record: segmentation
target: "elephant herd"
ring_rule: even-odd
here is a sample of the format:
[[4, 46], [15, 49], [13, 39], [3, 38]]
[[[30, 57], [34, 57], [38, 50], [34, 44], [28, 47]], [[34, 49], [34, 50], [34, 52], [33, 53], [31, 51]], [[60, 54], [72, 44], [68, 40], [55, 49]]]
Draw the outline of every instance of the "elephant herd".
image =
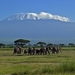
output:
[[15, 47], [14, 50], [13, 54], [19, 54], [23, 53], [27, 55], [36, 55], [34, 54], [39, 55], [45, 55], [49, 54], [50, 56], [51, 52], [53, 54], [57, 53], [56, 54], [60, 52], [62, 52], [60, 47], [59, 46], [51, 47], [46, 46], [46, 47], [37, 48], [33, 47], [29, 47], [26, 51], [26, 49], [24, 50], [23, 51], [21, 47]]

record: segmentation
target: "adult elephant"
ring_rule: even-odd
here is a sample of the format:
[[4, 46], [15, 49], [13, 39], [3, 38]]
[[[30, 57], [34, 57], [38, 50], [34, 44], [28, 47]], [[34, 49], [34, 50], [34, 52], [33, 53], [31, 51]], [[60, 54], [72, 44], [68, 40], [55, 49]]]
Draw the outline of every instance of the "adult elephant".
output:
[[36, 54], [40, 55], [38, 54], [40, 54], [40, 50], [38, 49], [36, 49]]
[[13, 54], [17, 54], [15, 53], [20, 54], [21, 54], [22, 48], [20, 47], [15, 47], [14, 50]]
[[30, 46], [28, 49], [28, 55], [31, 55], [32, 53], [32, 48]]
[[61, 47], [59, 46], [57, 46], [56, 50], [56, 54], [57, 53], [61, 52], [62, 54]]
[[52, 48], [52, 54], [56, 54], [54, 53], [58, 54], [60, 51], [62, 54], [61, 48], [58, 46], [56, 46]]
[[41, 54], [45, 55], [46, 53], [46, 49], [43, 47], [41, 47], [40, 50], [40, 54]]
[[48, 53], [50, 56], [50, 47], [46, 46], [45, 53], [46, 55]]

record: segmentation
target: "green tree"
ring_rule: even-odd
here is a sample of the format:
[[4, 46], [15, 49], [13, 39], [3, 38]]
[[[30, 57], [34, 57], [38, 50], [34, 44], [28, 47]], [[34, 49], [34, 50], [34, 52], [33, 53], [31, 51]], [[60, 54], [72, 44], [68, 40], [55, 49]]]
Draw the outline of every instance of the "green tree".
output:
[[10, 48], [13, 48], [14, 46], [14, 44], [8, 44], [6, 45]]
[[52, 47], [53, 45], [54, 44], [50, 43], [46, 46], [48, 46]]
[[3, 47], [7, 46], [6, 45], [2, 43], [0, 43], [0, 48]]
[[22, 47], [25, 45], [27, 45], [25, 44], [31, 42], [28, 40], [23, 39], [19, 39], [14, 41], [15, 45], [20, 45]]
[[74, 43], [70, 43], [67, 45], [71, 46], [74, 46]]
[[36, 43], [40, 45], [41, 48], [43, 46], [47, 44], [44, 42], [39, 41], [41, 42]]
[[64, 44], [59, 44], [59, 46], [64, 47], [66, 45]]

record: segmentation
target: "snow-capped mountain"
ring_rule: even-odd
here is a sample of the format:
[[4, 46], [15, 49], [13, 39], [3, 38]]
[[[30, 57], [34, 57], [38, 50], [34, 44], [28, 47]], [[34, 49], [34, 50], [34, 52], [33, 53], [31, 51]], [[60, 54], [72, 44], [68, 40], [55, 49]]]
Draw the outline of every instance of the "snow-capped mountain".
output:
[[41, 20], [39, 19], [46, 20], [51, 20], [52, 19], [61, 21], [65, 22], [69, 22], [69, 18], [60, 16], [58, 15], [53, 15], [49, 13], [43, 12], [38, 13], [40, 14], [34, 13], [18, 13], [11, 16], [5, 19], [6, 21], [19, 20]]
[[[55, 43], [65, 43], [74, 42], [75, 44], [75, 23], [71, 22], [70, 23], [68, 18], [57, 15], [53, 15], [49, 13], [41, 12], [40, 14], [32, 13], [21, 13], [13, 15], [9, 17], [4, 20], [0, 21], [0, 42], [6, 42], [8, 43], [9, 41], [9, 39], [14, 39], [14, 40], [18, 38], [30, 39], [30, 40], [32, 39], [33, 41], [31, 42], [36, 41], [44, 41], [48, 43], [50, 42]], [[3, 37], [4, 39], [5, 37], [5, 41], [4, 41]], [[3, 38], [3, 41], [2, 40]]]

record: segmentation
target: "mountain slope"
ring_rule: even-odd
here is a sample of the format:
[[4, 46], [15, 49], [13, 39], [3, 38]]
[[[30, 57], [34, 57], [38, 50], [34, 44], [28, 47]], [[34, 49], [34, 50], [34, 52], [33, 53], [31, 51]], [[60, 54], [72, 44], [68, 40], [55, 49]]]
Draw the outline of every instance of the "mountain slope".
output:
[[47, 40], [48, 39], [53, 39], [51, 40], [56, 39], [62, 40], [60, 39], [64, 38], [63, 39], [65, 38], [67, 41], [68, 38], [73, 39], [71, 38], [75, 38], [75, 23], [66, 22], [62, 22], [53, 20], [35, 20], [37, 21], [33, 20], [28, 20], [24, 21], [4, 21], [0, 22], [0, 36], [3, 38], [24, 38], [37, 39], [35, 40], [39, 39], [43, 39]]
[[[68, 18], [65, 18], [65, 19], [62, 17], [61, 16], [55, 19], [54, 18], [55, 15], [51, 15], [53, 17], [51, 18], [52, 17], [47, 17], [51, 14], [47, 13], [41, 13], [43, 14], [45, 14], [41, 16], [43, 17], [39, 17], [41, 18], [39, 19], [38, 20], [39, 16], [37, 16], [41, 14], [40, 12], [40, 14], [36, 14], [32, 13], [32, 15], [30, 12], [30, 16], [28, 12], [27, 14], [25, 13], [26, 14], [21, 13], [23, 14], [18, 14], [14, 16], [13, 14], [11, 17], [10, 17], [2, 21], [0, 21], [0, 41], [2, 41], [1, 38], [10, 39], [10, 38], [12, 39], [23, 38], [32, 39], [37, 41], [38, 40], [49, 42], [56, 42], [54, 43], [60, 42], [58, 43], [63, 42], [74, 42], [75, 38], [75, 23], [70, 22], [66, 22], [69, 21]], [[27, 18], [28, 16], [29, 15], [29, 18]]]

